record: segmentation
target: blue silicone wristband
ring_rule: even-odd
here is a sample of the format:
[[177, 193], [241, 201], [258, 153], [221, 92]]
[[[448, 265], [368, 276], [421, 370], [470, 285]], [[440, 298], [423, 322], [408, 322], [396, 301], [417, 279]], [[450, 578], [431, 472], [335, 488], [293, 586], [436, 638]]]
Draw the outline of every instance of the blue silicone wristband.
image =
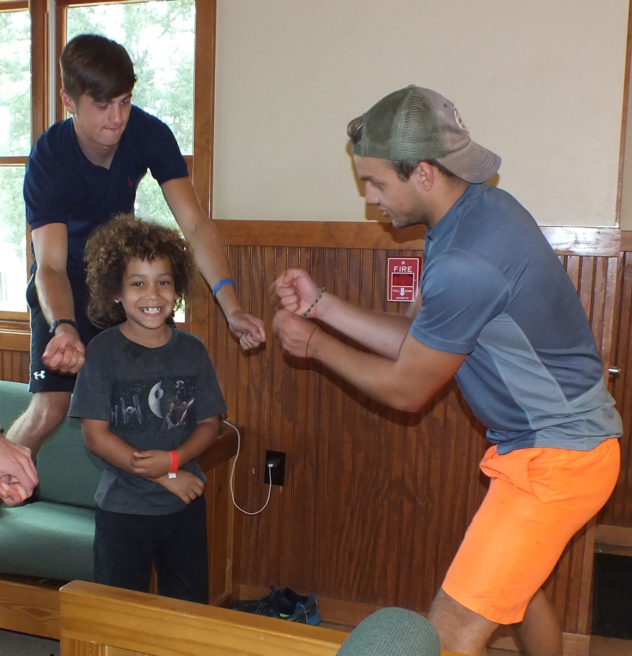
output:
[[219, 289], [223, 286], [227, 284], [229, 284], [236, 288], [235, 282], [232, 279], [228, 278], [224, 278], [226, 279], [222, 279], [216, 283], [212, 290], [213, 297], [214, 296], [216, 296]]

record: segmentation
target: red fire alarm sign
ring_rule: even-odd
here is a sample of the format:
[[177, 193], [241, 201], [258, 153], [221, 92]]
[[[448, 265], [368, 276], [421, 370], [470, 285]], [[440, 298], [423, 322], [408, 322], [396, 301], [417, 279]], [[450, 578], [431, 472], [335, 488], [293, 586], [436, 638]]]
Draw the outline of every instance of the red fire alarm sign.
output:
[[387, 270], [388, 290], [387, 301], [413, 302], [416, 298], [418, 292], [421, 266], [421, 260], [417, 257], [408, 257], [400, 258], [392, 257], [387, 259]]

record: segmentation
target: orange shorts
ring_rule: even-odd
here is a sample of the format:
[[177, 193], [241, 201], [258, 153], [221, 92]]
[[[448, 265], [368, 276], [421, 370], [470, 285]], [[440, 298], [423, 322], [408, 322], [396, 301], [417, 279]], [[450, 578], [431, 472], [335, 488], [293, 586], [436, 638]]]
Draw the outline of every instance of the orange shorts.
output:
[[488, 492], [472, 521], [442, 585], [443, 591], [465, 607], [498, 624], [510, 624], [522, 621], [529, 602], [546, 581], [572, 536], [597, 513], [611, 495], [618, 477], [620, 456], [618, 439], [612, 437], [590, 451], [543, 448], [530, 448], [499, 455], [495, 446], [488, 449], [479, 468], [491, 479]]

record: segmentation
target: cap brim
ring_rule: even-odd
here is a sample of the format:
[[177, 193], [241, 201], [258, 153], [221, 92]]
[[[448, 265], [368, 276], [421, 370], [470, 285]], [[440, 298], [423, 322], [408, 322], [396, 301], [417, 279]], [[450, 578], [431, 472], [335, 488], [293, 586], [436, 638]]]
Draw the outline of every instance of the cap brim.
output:
[[497, 173], [501, 163], [501, 158], [493, 152], [474, 142], [470, 141], [465, 147], [460, 150], [439, 158], [434, 158], [449, 171], [458, 177], [470, 183], [483, 183], [490, 179]]

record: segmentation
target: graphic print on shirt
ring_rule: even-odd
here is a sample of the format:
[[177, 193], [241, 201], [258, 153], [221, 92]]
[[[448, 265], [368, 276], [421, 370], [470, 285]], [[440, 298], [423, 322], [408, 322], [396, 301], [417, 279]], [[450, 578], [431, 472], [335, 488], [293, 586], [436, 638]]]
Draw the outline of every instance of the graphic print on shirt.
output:
[[148, 431], [169, 430], [193, 425], [195, 421], [193, 406], [195, 398], [195, 387], [192, 379], [185, 377], [167, 377], [154, 381], [120, 381], [114, 385], [112, 400], [111, 426], [118, 429]]

